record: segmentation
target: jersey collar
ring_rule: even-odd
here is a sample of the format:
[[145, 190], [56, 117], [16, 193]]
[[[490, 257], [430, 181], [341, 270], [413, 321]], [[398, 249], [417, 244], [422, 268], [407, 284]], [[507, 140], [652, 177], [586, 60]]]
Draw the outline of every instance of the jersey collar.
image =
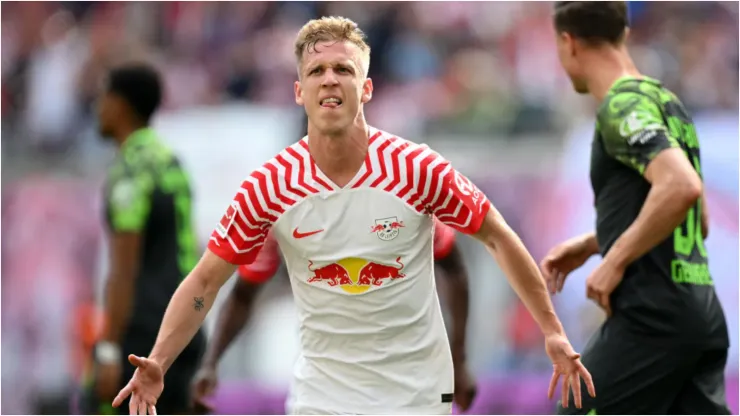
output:
[[610, 91], [615, 89], [624, 82], [638, 80], [636, 81], [649, 82], [660, 86], [660, 81], [650, 77], [642, 75], [642, 77], [624, 76], [616, 80], [611, 86]]
[[122, 152], [126, 151], [128, 148], [154, 140], [156, 136], [154, 129], [150, 127], [145, 127], [137, 130], [130, 134], [123, 143], [121, 147]]

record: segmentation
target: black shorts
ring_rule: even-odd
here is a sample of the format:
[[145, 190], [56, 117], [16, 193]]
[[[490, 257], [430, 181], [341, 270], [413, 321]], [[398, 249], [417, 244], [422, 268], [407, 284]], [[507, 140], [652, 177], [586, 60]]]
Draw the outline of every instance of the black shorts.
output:
[[[172, 366], [165, 376], [165, 387], [162, 394], [156, 403], [157, 414], [167, 415], [192, 414], [190, 389], [192, 380], [197, 370], [195, 366]], [[117, 409], [113, 409], [110, 402], [100, 400], [95, 393], [93, 385], [85, 387], [80, 398], [80, 411], [84, 414], [96, 414], [100, 415], [113, 414], [129, 414], [129, 398]], [[133, 375], [135, 368], [129, 364], [123, 373], [120, 385], [121, 389], [126, 385]]]
[[727, 348], [706, 348], [676, 344], [675, 346], [643, 342], [628, 330], [618, 325], [612, 325], [607, 321], [592, 337], [582, 353], [582, 361], [592, 376], [596, 391], [596, 398], [591, 398], [586, 391], [585, 383], [581, 382], [583, 407], [576, 409], [571, 392], [568, 409], [558, 402], [557, 414], [731, 414], [725, 395], [725, 367], [728, 353]]

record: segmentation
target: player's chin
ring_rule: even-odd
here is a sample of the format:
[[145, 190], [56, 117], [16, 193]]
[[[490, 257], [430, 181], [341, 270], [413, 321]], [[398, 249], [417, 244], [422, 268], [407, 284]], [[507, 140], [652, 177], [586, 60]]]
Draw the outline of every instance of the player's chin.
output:
[[574, 80], [573, 79], [572, 83], [574, 90], [579, 94], [588, 94], [589, 90], [585, 82], [581, 82]]

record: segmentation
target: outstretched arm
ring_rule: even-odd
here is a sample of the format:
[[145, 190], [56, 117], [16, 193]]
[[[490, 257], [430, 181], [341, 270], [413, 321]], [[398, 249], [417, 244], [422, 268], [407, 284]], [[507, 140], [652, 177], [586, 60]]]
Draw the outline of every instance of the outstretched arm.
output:
[[475, 238], [482, 242], [502, 269], [512, 287], [532, 315], [545, 335], [559, 334], [564, 336], [564, 330], [551, 302], [544, 280], [540, 274], [536, 263], [519, 238], [496, 209], [491, 205], [478, 232], [474, 234]]
[[234, 272], [237, 265], [249, 264], [255, 261], [267, 238], [272, 219], [264, 219], [254, 216], [249, 207], [259, 202], [259, 185], [253, 184], [259, 176], [253, 173], [243, 183], [240, 189], [211, 236], [206, 252], [192, 271], [177, 289], [165, 313], [157, 340], [149, 358], [159, 364], [164, 373], [195, 334], [212, 306], [220, 288]]
[[215, 368], [223, 354], [249, 320], [255, 300], [263, 284], [269, 280], [276, 274], [280, 264], [279, 248], [273, 234], [269, 233], [264, 245], [253, 263], [239, 267], [238, 273], [239, 277], [224, 305], [216, 322], [212, 340], [209, 344], [203, 360], [203, 367]]
[[175, 292], [166, 310], [156, 342], [148, 358], [160, 365], [164, 374], [177, 357], [191, 340], [201, 326], [221, 287], [235, 271], [236, 266], [232, 265], [213, 253], [208, 249], [193, 270], [180, 285]]

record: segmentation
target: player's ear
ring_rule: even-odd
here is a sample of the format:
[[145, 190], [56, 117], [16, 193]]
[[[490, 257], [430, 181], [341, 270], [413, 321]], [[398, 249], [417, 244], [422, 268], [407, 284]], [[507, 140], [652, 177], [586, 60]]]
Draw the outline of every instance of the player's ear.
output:
[[295, 100], [296, 104], [303, 106], [304, 105], [304, 101], [302, 95], [302, 90], [301, 86], [300, 81], [295, 81], [294, 86]]
[[367, 103], [371, 100], [373, 91], [373, 84], [372, 79], [368, 78], [366, 78], [363, 84], [362, 92], [361, 101], [363, 104]]
[[576, 39], [566, 32], [562, 32], [560, 36], [562, 37], [563, 44], [565, 45], [565, 48], [569, 56], [574, 57], [576, 54]]
[[623, 34], [621, 41], [621, 43], [623, 43], [627, 42], [631, 32], [629, 27], [626, 27]]

